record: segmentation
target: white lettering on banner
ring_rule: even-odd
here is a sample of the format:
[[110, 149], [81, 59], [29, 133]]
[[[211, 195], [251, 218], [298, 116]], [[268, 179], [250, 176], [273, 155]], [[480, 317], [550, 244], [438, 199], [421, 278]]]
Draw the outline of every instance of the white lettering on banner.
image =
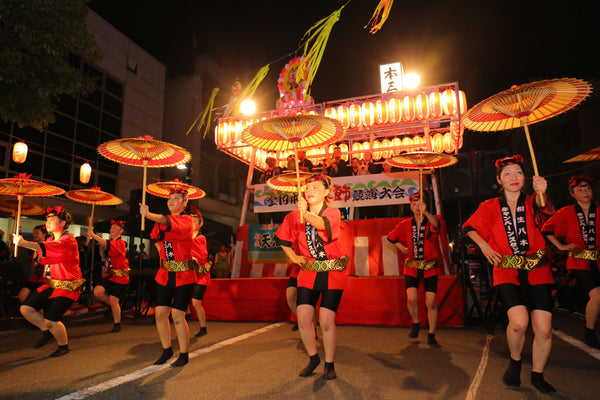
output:
[[[332, 185], [329, 197], [328, 205], [337, 208], [371, 206], [398, 204], [407, 204], [409, 196], [418, 190], [419, 177], [417, 172], [410, 171], [397, 173], [336, 177], [332, 178]], [[254, 213], [291, 211], [297, 208], [297, 193], [282, 192], [274, 190], [263, 184], [253, 185], [254, 191]]]

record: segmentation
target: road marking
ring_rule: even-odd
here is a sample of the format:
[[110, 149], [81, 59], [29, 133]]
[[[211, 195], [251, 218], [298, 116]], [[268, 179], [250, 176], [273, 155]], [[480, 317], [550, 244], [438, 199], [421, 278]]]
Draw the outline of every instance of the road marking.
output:
[[[125, 383], [130, 382], [143, 377], [170, 367], [170, 363], [166, 363], [161, 365], [153, 365], [142, 369], [107, 381], [58, 398], [55, 400], [79, 400], [98, 393], [108, 390]], [[275, 323], [253, 331], [231, 338], [197, 350], [193, 352], [189, 353], [189, 359], [193, 358], [199, 355], [205, 354], [246, 339], [269, 331], [287, 323], [282, 321], [281, 323]]]
[[553, 329], [553, 334], [558, 337], [564, 341], [581, 350], [587, 353], [596, 359], [600, 360], [600, 350], [594, 348], [589, 346], [577, 339], [558, 330]]
[[486, 338], [486, 342], [482, 352], [481, 360], [472, 382], [467, 392], [466, 399], [469, 400], [475, 400], [477, 392], [484, 374], [488, 362], [489, 356], [489, 351], [491, 344], [493, 336], [489, 334]]

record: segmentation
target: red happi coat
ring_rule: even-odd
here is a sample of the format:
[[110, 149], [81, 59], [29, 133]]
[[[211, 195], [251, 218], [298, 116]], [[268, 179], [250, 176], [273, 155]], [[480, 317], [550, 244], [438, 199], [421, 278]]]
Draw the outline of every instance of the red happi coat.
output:
[[[126, 242], [119, 237], [119, 238], [115, 240], [111, 239], [106, 241], [105, 257], [105, 261], [107, 272], [111, 264], [113, 270], [123, 270], [129, 268], [129, 263], [126, 254]], [[116, 276], [111, 276], [108, 280], [120, 284], [129, 284], [129, 276], [120, 277]], [[108, 272], [103, 275], [104, 279], [109, 276]]]
[[28, 282], [37, 283], [37, 284], [46, 282], [46, 279], [43, 273], [44, 267], [39, 262], [36, 252], [32, 252], [29, 256], [31, 262], [32, 272], [31, 276], [29, 277]]
[[[207, 263], [208, 255], [206, 237], [200, 234], [193, 238], [192, 256], [200, 266], [204, 266]], [[197, 273], [197, 279], [195, 283], [199, 285], [210, 286], [210, 273]]]
[[[500, 203], [498, 198], [494, 198], [483, 202], [475, 212], [464, 224], [465, 231], [475, 230], [491, 247], [495, 251], [502, 255], [514, 255], [509, 244], [502, 218]], [[526, 226], [529, 244], [529, 248], [526, 253], [528, 255], [536, 253], [539, 250], [545, 248], [545, 241], [540, 231], [534, 212], [534, 207], [533, 203], [535, 195], [531, 196], [527, 196], [525, 202]], [[528, 282], [533, 285], [554, 283], [551, 271], [549, 265], [545, 264], [537, 267], [528, 273]], [[518, 276], [518, 270], [506, 268], [494, 267], [493, 274], [494, 286], [506, 283], [519, 285]], [[551, 204], [547, 204], [547, 208], [552, 208]]]
[[[300, 218], [298, 209], [288, 213], [276, 233], [276, 237], [281, 245], [297, 249], [297, 252], [308, 260], [315, 260], [310, 253], [305, 232], [306, 219], [304, 219], [304, 223], [300, 223]], [[341, 225], [342, 224], [340, 211], [336, 208], [324, 206], [319, 214], [325, 222], [326, 229], [316, 231], [323, 244], [327, 259], [336, 259], [345, 255], [340, 241]], [[328, 289], [340, 289], [342, 290], [346, 287], [349, 273], [346, 268], [344, 271], [328, 271]], [[298, 274], [298, 287], [314, 288], [317, 272], [300, 270]]]
[[[406, 255], [406, 259], [414, 259], [413, 244], [413, 239], [412, 224], [414, 217], [402, 219], [387, 236], [387, 239], [394, 244], [398, 242], [409, 249], [410, 253]], [[425, 217], [422, 221], [426, 223], [424, 242], [424, 260], [429, 260], [438, 259], [440, 256], [437, 250], [435, 241], [439, 232], [439, 224], [437, 231], [434, 231], [428, 220]], [[404, 266], [403, 274], [408, 276], [417, 277], [418, 269]], [[424, 278], [440, 275], [440, 271], [439, 267], [436, 267], [424, 272]]]
[[[178, 262], [192, 260], [192, 251], [193, 223], [191, 215], [167, 215], [167, 224], [163, 224], [155, 223], [152, 231], [150, 237], [156, 240], [159, 248], [159, 255], [162, 261], [173, 261]], [[196, 283], [196, 271], [192, 270], [177, 272], [169, 272], [161, 267], [158, 270], [155, 277], [156, 282], [161, 285], [166, 286], [169, 280], [169, 274], [175, 274], [175, 282], [176, 286], [191, 284]], [[165, 245], [172, 244], [173, 252], [167, 256], [165, 252]]]
[[[557, 237], [564, 237], [565, 243], [572, 243], [576, 244], [577, 248], [583, 250], [587, 249], [581, 233], [576, 210], [574, 204], [560, 209], [542, 226], [542, 233], [552, 234]], [[588, 260], [571, 257], [567, 258], [567, 269], [572, 270], [590, 270], [590, 264]], [[591, 205], [590, 210], [594, 207], [596, 208], [596, 217], [595, 224], [597, 230], [600, 225], [600, 209], [595, 205]], [[600, 241], [596, 235], [596, 246], [595, 250], [600, 250]]]
[[[39, 261], [46, 269], [45, 274], [51, 278], [57, 280], [76, 281], [82, 278], [82, 273], [79, 264], [80, 262], [77, 242], [72, 234], [63, 234], [57, 241], [52, 237], [48, 238], [45, 242], [39, 243], [40, 249], [37, 254], [41, 257]], [[76, 301], [79, 297], [81, 291], [71, 291], [64, 289], [55, 289], [49, 298], [65, 297]], [[46, 283], [38, 288], [38, 293], [50, 288]]]

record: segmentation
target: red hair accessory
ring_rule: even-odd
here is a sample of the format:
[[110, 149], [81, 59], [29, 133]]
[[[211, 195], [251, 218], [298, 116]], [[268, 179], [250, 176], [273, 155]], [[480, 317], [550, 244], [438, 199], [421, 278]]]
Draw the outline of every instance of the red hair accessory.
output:
[[580, 175], [578, 176], [571, 176], [569, 183], [569, 188], [580, 186], [580, 182], [585, 182], [591, 186], [592, 180], [592, 178], [588, 176]]
[[328, 189], [331, 185], [331, 178], [321, 172], [322, 173], [315, 174], [310, 177], [306, 179], [305, 183], [309, 183], [317, 181], [322, 181], [326, 189]]
[[522, 164], [523, 162], [523, 158], [521, 155], [517, 154], [517, 155], [510, 156], [500, 159], [499, 159], [495, 162], [495, 166], [496, 168], [500, 168], [511, 164]]
[[[187, 190], [185, 187], [181, 186], [175, 186], [173, 187], [169, 187], [169, 194], [181, 193], [182, 194], [187, 194]], [[184, 183], [177, 179], [175, 179], [169, 182], [180, 184]]]
[[421, 193], [422, 192], [418, 191], [409, 196], [409, 200], [410, 202], [415, 201], [417, 201], [421, 199]]
[[153, 140], [153, 137], [148, 135], [144, 135], [142, 136], [138, 136], [137, 139], [148, 140]]
[[30, 174], [24, 173], [20, 173], [16, 175], [15, 174], [15, 178], [29, 179], [32, 175]]
[[112, 220], [110, 221], [111, 225], [115, 225], [115, 224], [121, 227], [122, 228], [124, 228], [125, 222], [121, 220]]
[[191, 217], [199, 219], [202, 219], [202, 214], [199, 212], [195, 212], [197, 213], [190, 213]]
[[60, 205], [52, 208], [51, 207], [47, 208], [46, 213], [46, 218], [54, 217], [55, 216], [63, 216], [64, 218], [65, 211], [64, 207]]

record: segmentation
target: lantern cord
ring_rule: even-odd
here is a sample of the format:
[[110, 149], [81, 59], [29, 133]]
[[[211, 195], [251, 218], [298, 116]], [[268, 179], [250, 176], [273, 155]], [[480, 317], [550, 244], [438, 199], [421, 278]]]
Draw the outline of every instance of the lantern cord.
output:
[[212, 92], [205, 108], [201, 114], [197, 117], [186, 133], [187, 136], [195, 125], [198, 132], [200, 132], [203, 126], [204, 128], [203, 139], [207, 133], [210, 126], [210, 122], [212, 114], [213, 107], [216, 96], [220, 89], [216, 86], [212, 91]]
[[364, 28], [371, 26], [369, 33], [374, 34], [379, 31], [389, 16], [394, 0], [380, 0], [369, 22]]

